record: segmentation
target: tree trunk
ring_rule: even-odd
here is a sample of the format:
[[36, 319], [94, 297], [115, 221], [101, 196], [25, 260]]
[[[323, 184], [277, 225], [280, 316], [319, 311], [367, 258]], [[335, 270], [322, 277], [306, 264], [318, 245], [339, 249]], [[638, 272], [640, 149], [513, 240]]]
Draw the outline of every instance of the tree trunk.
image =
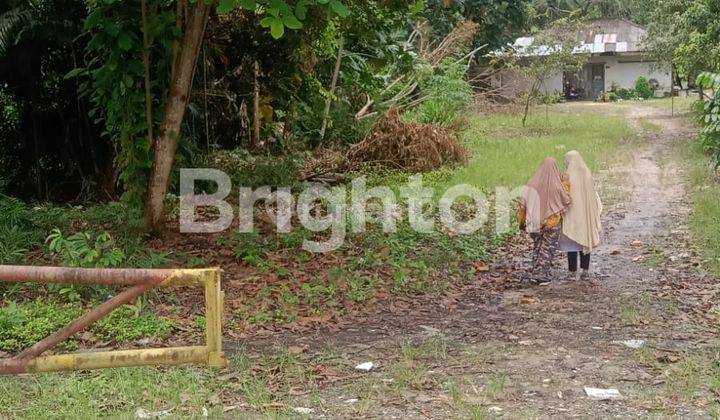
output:
[[146, 107], [146, 118], [148, 138], [151, 143], [154, 139], [153, 130], [152, 101], [152, 88], [150, 76], [150, 50], [148, 28], [148, 14], [147, 1], [143, 0], [141, 2], [142, 27], [143, 37], [143, 54], [142, 54], [144, 69], [144, 78]]
[[540, 86], [538, 82], [534, 81], [529, 92], [526, 100], [522, 122], [523, 127], [525, 127], [526, 123], [529, 113], [531, 102], [538, 93]]
[[254, 88], [253, 111], [253, 148], [260, 148], [261, 128], [260, 99], [260, 66], [257, 60], [254, 63]]
[[336, 63], [331, 83], [330, 94], [326, 100], [324, 114], [320, 134], [321, 140], [324, 140], [328, 124], [329, 115], [331, 108], [331, 106], [336, 90], [340, 72], [344, 50], [344, 39], [343, 35], [340, 35], [339, 44]]
[[148, 188], [145, 214], [147, 227], [151, 230], [156, 232], [162, 229], [164, 222], [164, 217], [169, 181], [177, 149], [182, 124], [191, 92], [193, 79], [202, 43], [209, 14], [210, 6], [203, 1], [198, 1], [192, 5], [188, 5], [189, 10], [186, 22], [184, 37], [180, 46], [177, 59], [173, 65], [170, 92], [165, 104], [163, 119], [159, 129], [158, 136], [154, 143], [154, 158]]

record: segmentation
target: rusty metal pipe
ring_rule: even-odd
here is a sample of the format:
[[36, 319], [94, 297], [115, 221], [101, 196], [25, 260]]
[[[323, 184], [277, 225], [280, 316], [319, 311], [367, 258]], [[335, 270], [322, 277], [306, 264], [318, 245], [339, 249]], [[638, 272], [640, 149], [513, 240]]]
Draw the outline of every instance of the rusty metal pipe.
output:
[[158, 284], [173, 275], [178, 270], [168, 269], [153, 270], [145, 269], [87, 269], [52, 267], [12, 266], [0, 265], [0, 282], [25, 283], [31, 282], [82, 285], [132, 286], [146, 284]]

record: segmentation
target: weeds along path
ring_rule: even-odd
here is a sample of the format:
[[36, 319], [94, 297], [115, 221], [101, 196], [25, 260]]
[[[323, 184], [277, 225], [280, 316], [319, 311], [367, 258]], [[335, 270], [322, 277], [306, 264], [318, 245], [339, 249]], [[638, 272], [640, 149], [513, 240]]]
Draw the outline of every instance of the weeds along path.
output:
[[[622, 205], [605, 215], [605, 242], [593, 256], [593, 282], [558, 281], [545, 288], [520, 284], [521, 270], [482, 274], [474, 283], [443, 299], [423, 301], [409, 311], [384, 310], [352, 326], [302, 337], [289, 335], [276, 341], [254, 342], [245, 349], [249, 351], [288, 346], [305, 354], [309, 363], [321, 366], [334, 365], [328, 384], [289, 399], [289, 406], [312, 407], [314, 416], [329, 418], [373, 417], [378, 418], [592, 418], [652, 416], [698, 418], [716, 411], [714, 392], [720, 380], [711, 350], [717, 343], [714, 330], [697, 306], [688, 309], [701, 291], [675, 284], [711, 283], [696, 272], [687, 229], [688, 204], [678, 167], [667, 159], [674, 143], [693, 136], [685, 115], [671, 118], [665, 110], [642, 105], [623, 105], [628, 121], [642, 133], [642, 141], [626, 152], [632, 157], [614, 169], [610, 179], [628, 192]], [[586, 395], [584, 387], [617, 389], [623, 398], [606, 401], [593, 400]], [[480, 299], [492, 277], [503, 277], [509, 287], [489, 300]], [[616, 112], [618, 105], [577, 104], [596, 107], [600, 119], [603, 112]], [[377, 367], [368, 373], [352, 370], [356, 364], [372, 361]], [[563, 259], [556, 262], [557, 278], [565, 277]], [[625, 340], [642, 340], [642, 348], [634, 349], [625, 344]], [[529, 244], [523, 239], [519, 250], [527, 251]]]

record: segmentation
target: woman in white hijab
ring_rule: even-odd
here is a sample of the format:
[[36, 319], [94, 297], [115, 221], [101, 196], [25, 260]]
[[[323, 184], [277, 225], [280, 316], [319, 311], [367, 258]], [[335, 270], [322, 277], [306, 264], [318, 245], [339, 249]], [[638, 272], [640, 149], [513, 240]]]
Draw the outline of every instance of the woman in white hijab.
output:
[[572, 274], [577, 273], [579, 255], [582, 269], [581, 281], [589, 279], [590, 256], [594, 248], [599, 245], [602, 228], [601, 217], [603, 206], [600, 198], [595, 188], [593, 177], [582, 157], [577, 151], [571, 151], [564, 156], [567, 170], [565, 176], [570, 185], [570, 195], [572, 199], [572, 203], [564, 216], [563, 221], [562, 233], [559, 241], [561, 251], [568, 253], [569, 268]]

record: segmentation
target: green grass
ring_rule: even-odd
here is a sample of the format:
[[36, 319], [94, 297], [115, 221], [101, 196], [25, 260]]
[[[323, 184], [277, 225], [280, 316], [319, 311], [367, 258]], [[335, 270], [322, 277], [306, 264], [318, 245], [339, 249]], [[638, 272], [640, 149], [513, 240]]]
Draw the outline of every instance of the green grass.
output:
[[698, 141], [681, 145], [681, 155], [684, 159], [687, 177], [691, 188], [692, 209], [691, 226], [694, 240], [703, 253], [707, 263], [707, 268], [715, 274], [720, 276], [720, 229], [707, 227], [715, 227], [720, 225], [720, 180], [708, 158], [703, 152]]
[[220, 389], [215, 376], [211, 371], [188, 368], [158, 369], [153, 368], [133, 368], [129, 369], [112, 369], [88, 373], [50, 374], [11, 378], [0, 378], [0, 413], [8, 418], [49, 419], [85, 419], [103, 417], [132, 418], [138, 407], [152, 412], [172, 409], [172, 418], [202, 418], [202, 407], [207, 407], [213, 415], [220, 416], [222, 408], [207, 403]]
[[540, 108], [528, 121], [527, 127], [523, 127], [519, 115], [505, 114], [471, 118], [469, 127], [462, 135], [463, 140], [473, 153], [473, 157], [467, 165], [454, 173], [448, 180], [449, 185], [465, 183], [478, 187], [487, 192], [492, 192], [498, 185], [513, 188], [524, 185], [546, 157], [555, 157], [562, 168], [564, 161], [564, 154], [572, 150], [578, 150], [593, 171], [607, 167], [614, 162], [615, 151], [633, 136], [622, 115], [605, 108], [600, 111], [596, 108], [564, 107], [551, 107], [547, 120]]
[[221, 371], [191, 367], [110, 369], [99, 371], [0, 378], [0, 413], [11, 418], [84, 419], [104, 417], [117, 418], [132, 418], [138, 408], [153, 412], [170, 410], [170, 418], [203, 418], [203, 409], [207, 409], [210, 418], [292, 418], [291, 401], [296, 395], [314, 392], [323, 369], [343, 369], [335, 363], [336, 356], [329, 353], [320, 353], [311, 359], [282, 350], [255, 358], [240, 354], [230, 359], [228, 368]]
[[[79, 303], [59, 303], [55, 301], [38, 300], [26, 303], [4, 302], [0, 310], [0, 351], [17, 352], [36, 343], [51, 333], [65, 326], [88, 310]], [[101, 339], [120, 344], [144, 338], [165, 337], [172, 331], [173, 325], [170, 321], [157, 317], [154, 313], [140, 311], [137, 306], [124, 306], [100, 321], [91, 328], [92, 333]], [[72, 339], [62, 345], [65, 350], [73, 350], [77, 347], [75, 341]]]

